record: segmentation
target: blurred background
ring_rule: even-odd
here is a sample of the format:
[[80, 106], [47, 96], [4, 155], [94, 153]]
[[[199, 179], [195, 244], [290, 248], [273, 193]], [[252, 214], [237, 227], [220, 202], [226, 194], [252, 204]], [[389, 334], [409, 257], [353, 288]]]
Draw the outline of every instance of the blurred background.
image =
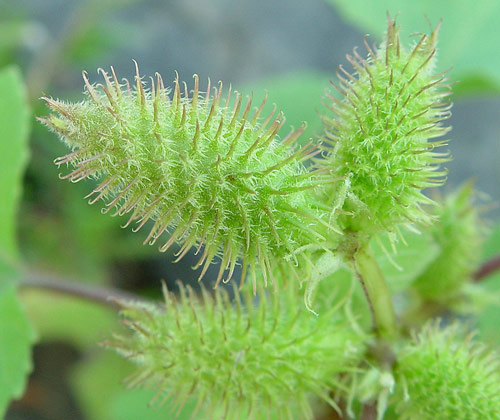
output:
[[[176, 70], [190, 86], [195, 72], [205, 84], [208, 77], [245, 93], [253, 92], [257, 101], [269, 92], [269, 107], [274, 101], [287, 117], [286, 130], [307, 120], [308, 129], [302, 141], [320, 134], [321, 97], [339, 64], [349, 67], [344, 55], [363, 45], [363, 34], [369, 34], [369, 43], [380, 41], [386, 24], [386, 11], [399, 19], [405, 44], [414, 42], [411, 33], [428, 32], [441, 21], [438, 67], [443, 71], [453, 67], [449, 75], [455, 86], [450, 149], [455, 159], [448, 165], [449, 179], [445, 192], [472, 178], [483, 193], [494, 238], [485, 248], [485, 258], [498, 250], [500, 233], [494, 224], [500, 214], [497, 204], [500, 199], [500, 26], [500, 2], [493, 0], [459, 1], [454, 0], [405, 2], [386, 0], [4, 0], [0, 2], [0, 67], [15, 65], [21, 67], [33, 115], [42, 116], [48, 114], [38, 97], [43, 95], [79, 101], [83, 87], [81, 71], [88, 70], [91, 82], [100, 81], [95, 70], [113, 66], [120, 77], [134, 78], [133, 58], [139, 63], [142, 75], [161, 73], [166, 83], [174, 79]], [[124, 220], [101, 216], [99, 205], [89, 206], [83, 198], [92, 188], [91, 181], [73, 185], [58, 179], [58, 170], [51, 162], [66, 152], [55, 136], [33, 120], [30, 144], [31, 157], [24, 180], [19, 232], [25, 267], [29, 276], [111, 286], [146, 296], [159, 296], [160, 278], [171, 284], [176, 280], [191, 281], [197, 277], [189, 257], [174, 266], [169, 255], [159, 254], [156, 247], [141, 246], [147, 230], [134, 234], [120, 227]], [[6, 419], [150, 420], [171, 418], [167, 407], [148, 410], [149, 391], [127, 392], [119, 383], [133, 368], [96, 344], [105, 339], [116, 323], [116, 314], [108, 309], [43, 292], [25, 291], [22, 298], [39, 339], [34, 351], [34, 368], [25, 397], [11, 406]], [[492, 310], [481, 319], [482, 332], [488, 340], [500, 342], [498, 327], [500, 313]]]

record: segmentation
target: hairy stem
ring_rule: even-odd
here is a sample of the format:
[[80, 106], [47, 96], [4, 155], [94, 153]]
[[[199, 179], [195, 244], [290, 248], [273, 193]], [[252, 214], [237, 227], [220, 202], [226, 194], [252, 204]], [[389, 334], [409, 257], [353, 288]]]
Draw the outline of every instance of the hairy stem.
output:
[[372, 314], [373, 327], [379, 337], [390, 340], [396, 335], [396, 326], [395, 315], [390, 293], [383, 275], [367, 244], [360, 247], [353, 256], [353, 260], [355, 272], [362, 285], [366, 297]]
[[123, 291], [117, 289], [101, 287], [92, 285], [86, 285], [71, 281], [60, 280], [36, 273], [29, 273], [19, 282], [19, 287], [23, 289], [35, 288], [75, 297], [95, 303], [117, 310], [123, 309], [117, 301], [145, 301], [145, 299], [133, 294]]

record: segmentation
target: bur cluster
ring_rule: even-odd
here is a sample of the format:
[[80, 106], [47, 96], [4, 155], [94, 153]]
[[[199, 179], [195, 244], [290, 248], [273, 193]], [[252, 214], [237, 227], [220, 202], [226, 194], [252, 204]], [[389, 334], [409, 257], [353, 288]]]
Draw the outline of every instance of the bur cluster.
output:
[[[91, 85], [84, 72], [85, 90], [83, 100], [75, 104], [43, 97], [53, 113], [41, 119], [71, 150], [54, 163], [73, 167], [62, 178], [75, 182], [93, 178], [97, 185], [87, 197], [92, 204], [104, 200], [103, 212], [128, 217], [127, 225], [150, 229], [143, 243], [160, 243], [162, 253], [177, 245], [176, 262], [194, 248], [201, 280], [212, 263], [220, 259], [220, 269], [213, 283], [231, 280], [241, 263], [241, 280], [252, 279], [230, 295], [221, 287], [210, 293], [202, 285], [200, 294], [180, 284], [178, 297], [164, 289], [165, 305], [122, 301], [122, 318], [130, 333], [116, 334], [106, 344], [137, 365], [137, 372], [127, 379], [128, 386], [154, 388], [153, 405], [171, 401], [179, 412], [188, 400], [196, 405], [192, 418], [242, 419], [315, 419], [318, 400], [336, 409], [340, 418], [390, 418], [391, 414], [402, 420], [491, 420], [500, 418], [500, 358], [470, 337], [463, 338], [458, 328], [428, 324], [410, 339], [409, 324], [432, 317], [459, 299], [477, 267], [483, 232], [470, 183], [437, 204], [423, 190], [444, 184], [447, 171], [440, 166], [450, 159], [448, 152], [435, 150], [447, 144], [445, 120], [451, 115], [446, 73], [435, 74], [437, 28], [429, 34], [418, 35], [410, 49], [401, 44], [397, 24], [389, 18], [386, 35], [380, 46], [370, 46], [365, 38], [366, 59], [356, 51], [347, 57], [354, 70], [350, 73], [340, 66], [337, 93], [325, 97], [324, 133], [318, 142], [299, 146], [297, 140], [305, 127], [290, 132], [282, 141], [277, 137], [286, 120], [280, 111], [261, 118], [266, 100], [257, 106], [229, 88], [224, 94], [222, 82], [201, 92], [197, 75], [192, 90], [176, 78], [170, 91], [158, 74], [147, 87], [136, 68], [135, 84], [99, 69], [104, 83]], [[410, 308], [405, 316], [399, 304], [394, 311], [393, 297], [369, 244], [383, 232], [394, 238], [401, 228], [426, 229], [439, 249], [437, 258], [416, 273], [407, 273], [408, 293], [402, 299]], [[305, 292], [283, 285], [293, 278], [307, 285]], [[274, 295], [263, 288], [269, 283], [282, 286]], [[345, 298], [334, 293], [342, 288], [349, 289]]]
[[428, 230], [440, 250], [439, 255], [415, 281], [413, 286], [424, 300], [445, 304], [457, 299], [463, 291], [464, 286], [471, 281], [480, 261], [485, 232], [484, 223], [481, 219], [477, 205], [477, 193], [474, 189], [472, 183], [467, 183], [458, 190], [439, 200], [433, 212], [437, 220]]
[[449, 130], [440, 123], [449, 117], [450, 104], [443, 99], [450, 93], [444, 75], [434, 73], [435, 49], [438, 28], [429, 35], [421, 35], [413, 48], [407, 49], [400, 42], [399, 29], [390, 18], [385, 39], [379, 47], [370, 47], [365, 38], [368, 55], [365, 59], [355, 50], [353, 56], [346, 55], [354, 70], [352, 75], [340, 65], [338, 86], [334, 85], [341, 97], [329, 93], [325, 99], [325, 105], [331, 112], [323, 116], [325, 131], [323, 140], [326, 158], [318, 160], [318, 166], [330, 169], [334, 175], [345, 180], [343, 184], [332, 186], [329, 193], [329, 201], [342, 215], [344, 229], [371, 234], [380, 231], [392, 232], [400, 225], [410, 225], [414, 223], [430, 223], [432, 219], [422, 206], [433, 202], [420, 191], [426, 188], [442, 185], [446, 171], [438, 169], [440, 164], [448, 160], [447, 152], [435, 152], [436, 147], [446, 144], [446, 140], [439, 139]]
[[455, 326], [440, 330], [438, 322], [425, 327], [403, 351], [399, 357], [396, 369], [397, 389], [395, 404], [400, 420], [492, 420], [500, 418], [500, 360], [497, 354], [489, 350], [483, 345], [475, 342], [472, 336], [463, 338]]
[[317, 317], [307, 311], [295, 289], [288, 287], [279, 294], [267, 294], [261, 291], [256, 301], [251, 290], [246, 288], [231, 301], [223, 289], [217, 289], [213, 297], [202, 287], [202, 297], [198, 296], [188, 287], [180, 286], [180, 297], [176, 298], [165, 290], [165, 308], [124, 302], [123, 316], [126, 323], [133, 331], [133, 336], [117, 336], [107, 344], [138, 365], [138, 372], [130, 380], [129, 387], [142, 386], [159, 390], [152, 401], [159, 403], [172, 396], [176, 408], [182, 407], [187, 398], [196, 399], [195, 417], [200, 409], [199, 418], [248, 419], [276, 418], [283, 419], [314, 419], [311, 403], [320, 399], [337, 408], [335, 399], [347, 393], [346, 377], [356, 369], [363, 356], [365, 337], [356, 332], [346, 320], [343, 310], [345, 298]]
[[304, 127], [291, 131], [281, 142], [277, 136], [285, 121], [283, 114], [274, 111], [262, 122], [260, 118], [266, 100], [253, 110], [251, 97], [245, 104], [239, 93], [224, 92], [221, 83], [212, 91], [209, 85], [205, 94], [200, 93], [198, 77], [194, 75], [194, 88], [191, 92], [176, 79], [171, 97], [159, 74], [146, 89], [137, 68], [135, 88], [127, 80], [120, 83], [112, 69], [112, 77], [100, 69], [105, 84], [90, 85], [84, 73], [86, 90], [80, 103], [68, 103], [48, 98], [43, 98], [54, 113], [42, 120], [72, 151], [54, 162], [58, 165], [70, 164], [75, 169], [61, 177], [75, 182], [88, 178], [98, 179], [100, 183], [89, 195], [90, 203], [105, 200], [104, 213], [129, 216], [126, 226], [135, 223], [135, 230], [139, 230], [150, 221], [154, 222], [144, 242], [152, 244], [165, 237], [159, 251], [164, 252], [177, 242], [181, 247], [177, 254], [179, 261], [193, 246], [201, 255], [195, 268], [201, 267], [200, 279], [217, 256], [222, 260], [216, 282], [230, 279], [240, 260], [243, 267], [242, 279], [250, 272], [255, 284], [256, 270], [263, 273], [264, 282], [268, 282], [277, 265], [285, 265], [295, 274], [298, 250], [306, 248], [321, 248], [339, 236], [331, 225], [328, 212], [318, 210], [308, 198], [309, 190], [336, 181], [322, 171], [308, 171], [302, 163], [319, 152], [311, 142], [300, 148], [296, 142]]

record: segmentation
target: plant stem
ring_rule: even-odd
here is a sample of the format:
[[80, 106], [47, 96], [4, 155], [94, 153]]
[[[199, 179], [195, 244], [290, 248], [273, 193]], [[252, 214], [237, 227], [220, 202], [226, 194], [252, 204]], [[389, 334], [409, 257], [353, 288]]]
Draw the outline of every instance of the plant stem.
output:
[[396, 326], [395, 315], [390, 293], [383, 275], [376, 261], [369, 250], [369, 245], [366, 244], [359, 247], [353, 256], [353, 263], [356, 274], [361, 283], [372, 314], [373, 328], [379, 337], [391, 341], [396, 334]]
[[123, 309], [118, 301], [147, 301], [136, 295], [123, 291], [115, 289], [83, 284], [71, 281], [57, 280], [50, 277], [35, 273], [29, 273], [19, 282], [19, 287], [24, 289], [35, 288], [75, 297], [95, 303], [117, 310]]
[[483, 263], [481, 267], [478, 269], [474, 275], [474, 281], [479, 282], [500, 269], [500, 254]]
[[375, 402], [371, 403], [367, 403], [363, 404], [362, 409], [360, 420], [376, 420], [377, 418], [377, 404], [378, 403]]

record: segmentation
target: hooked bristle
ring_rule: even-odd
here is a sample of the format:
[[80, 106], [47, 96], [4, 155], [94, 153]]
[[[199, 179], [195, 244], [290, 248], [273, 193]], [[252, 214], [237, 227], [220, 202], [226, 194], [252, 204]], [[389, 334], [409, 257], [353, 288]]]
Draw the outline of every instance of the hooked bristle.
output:
[[395, 409], [402, 420], [492, 420], [500, 418], [500, 360], [497, 354], [488, 350], [485, 345], [475, 342], [472, 335], [461, 337], [457, 327], [439, 328], [439, 321], [428, 325], [414, 337], [414, 341], [403, 349], [398, 360], [396, 371]]
[[[349, 187], [342, 210], [353, 212], [352, 216], [342, 218], [344, 227], [356, 231], [363, 231], [371, 234], [380, 231], [394, 231], [397, 225], [418, 223], [429, 224], [433, 219], [422, 207], [433, 202], [420, 191], [424, 189], [441, 185], [445, 182], [446, 171], [438, 168], [440, 164], [449, 160], [448, 153], [437, 153], [435, 148], [446, 145], [446, 140], [432, 140], [446, 134], [450, 129], [442, 126], [441, 122], [450, 116], [450, 104], [443, 99], [451, 93], [444, 74], [433, 74], [436, 51], [437, 29], [429, 35], [422, 35], [417, 43], [409, 51], [401, 45], [398, 26], [389, 18], [388, 27], [385, 40], [379, 48], [369, 46], [365, 38], [367, 57], [363, 58], [356, 50], [346, 58], [355, 70], [352, 75], [341, 66], [338, 73], [338, 84], [331, 84], [341, 95], [341, 100], [327, 92], [325, 105], [334, 115], [323, 115], [325, 159], [318, 159], [318, 167], [331, 169], [335, 175], [348, 179]], [[336, 197], [339, 186], [334, 186], [330, 196]]]
[[284, 419], [299, 418], [309, 420], [314, 418], [312, 400], [321, 399], [338, 410], [336, 399], [348, 393], [347, 378], [355, 371], [364, 353], [363, 337], [346, 323], [342, 309], [348, 296], [317, 317], [307, 311], [296, 288], [286, 288], [279, 294], [269, 294], [260, 289], [257, 306], [250, 288], [246, 288], [241, 292], [235, 291], [235, 299], [231, 301], [226, 291], [219, 288], [212, 297], [202, 286], [202, 297], [195, 294], [191, 288], [180, 285], [180, 297], [174, 297], [164, 288], [166, 308], [161, 308], [133, 303], [124, 303], [122, 313], [125, 323], [133, 332], [131, 336], [116, 336], [105, 344], [138, 365], [137, 373], [131, 378], [129, 386], [157, 389], [152, 403], [162, 404], [170, 394], [174, 397], [174, 407], [180, 407], [188, 397], [197, 402], [194, 418], [240, 419], [243, 414], [249, 419], [275, 418]]
[[190, 96], [187, 86], [175, 78], [172, 96], [164, 86], [161, 76], [157, 73], [149, 89], [145, 86], [136, 63], [135, 88], [127, 81], [119, 83], [113, 68], [111, 77], [100, 68], [104, 84], [91, 85], [84, 71], [85, 98], [81, 103], [70, 104], [48, 98], [43, 98], [54, 113], [42, 122], [59, 134], [72, 152], [55, 160], [56, 165], [70, 164], [75, 168], [61, 178], [76, 182], [89, 178], [99, 179], [100, 183], [88, 196], [90, 203], [106, 200], [105, 213], [114, 211], [113, 215], [130, 214], [125, 226], [136, 224], [134, 231], [142, 229], [150, 219], [154, 223], [144, 243], [154, 244], [162, 237], [167, 238], [159, 250], [163, 253], [176, 243], [181, 246], [180, 257], [193, 247], [204, 248], [196, 268], [201, 268], [200, 280], [214, 259], [220, 257], [222, 263], [215, 283], [229, 280], [239, 262], [252, 273], [258, 267], [271, 279], [273, 267], [283, 263], [292, 266], [295, 250], [305, 246], [325, 247], [319, 242], [339, 236], [329, 224], [329, 214], [314, 207], [307, 198], [308, 191], [331, 180], [323, 174], [308, 172], [303, 162], [320, 152], [310, 143], [302, 148], [295, 143], [303, 128], [291, 132], [282, 143], [276, 137], [285, 120], [283, 114], [272, 112], [262, 124], [258, 121], [266, 100], [251, 115], [252, 99], [244, 103], [241, 94], [229, 94], [222, 105], [222, 83], [203, 94], [199, 90], [199, 77], [194, 75], [194, 90]]

